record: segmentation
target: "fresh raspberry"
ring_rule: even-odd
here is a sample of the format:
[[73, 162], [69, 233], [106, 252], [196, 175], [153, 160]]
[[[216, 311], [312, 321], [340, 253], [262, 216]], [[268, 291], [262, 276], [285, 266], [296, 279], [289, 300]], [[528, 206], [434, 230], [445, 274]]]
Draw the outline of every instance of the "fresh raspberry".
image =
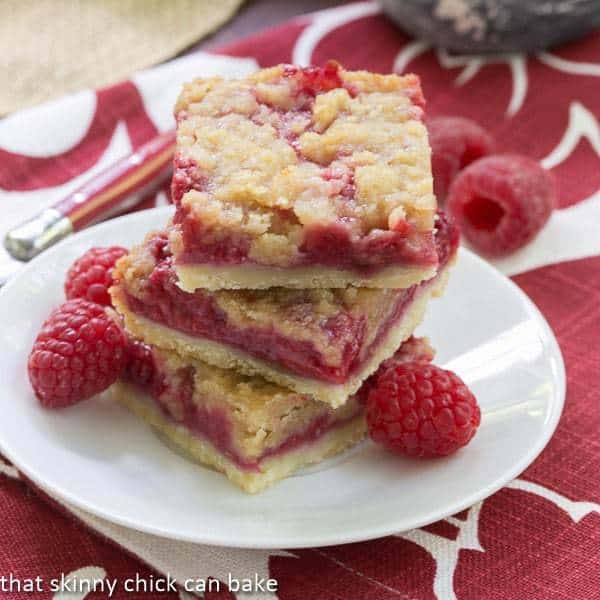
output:
[[472, 439], [480, 422], [480, 411], [475, 398], [463, 381], [454, 373], [423, 362], [409, 362], [391, 366], [378, 377], [375, 387], [370, 391], [367, 402], [367, 421], [371, 438], [391, 452], [420, 457], [445, 456], [464, 446]]
[[476, 160], [494, 152], [495, 142], [491, 135], [474, 121], [463, 117], [439, 116], [427, 120], [427, 126], [432, 153], [432, 167], [434, 183], [434, 192], [439, 203], [443, 203], [446, 197], [451, 184], [458, 172]]
[[96, 247], [89, 250], [73, 263], [67, 274], [64, 288], [67, 299], [82, 298], [99, 304], [109, 306], [111, 302], [108, 290], [113, 282], [112, 271], [117, 260], [128, 252], [125, 248], [117, 246], [110, 247]]
[[548, 220], [557, 202], [557, 192], [554, 178], [534, 160], [525, 156], [505, 154], [486, 157], [475, 162], [460, 173], [452, 185], [446, 203], [448, 211], [455, 219], [465, 238], [479, 251], [490, 256], [502, 256], [517, 250], [533, 239]]
[[370, 393], [376, 386], [379, 377], [388, 370], [405, 363], [410, 362], [429, 363], [435, 358], [435, 350], [431, 347], [427, 338], [412, 336], [405, 340], [396, 353], [381, 363], [377, 371], [364, 381], [357, 393], [358, 400], [361, 404], [366, 405]]
[[66, 302], [53, 311], [42, 327], [35, 341], [29, 357], [28, 370], [30, 381], [35, 393], [43, 406], [50, 408], [64, 407], [85, 399], [108, 388], [118, 377], [125, 359], [126, 337], [119, 325], [106, 312], [104, 306], [78, 298]]

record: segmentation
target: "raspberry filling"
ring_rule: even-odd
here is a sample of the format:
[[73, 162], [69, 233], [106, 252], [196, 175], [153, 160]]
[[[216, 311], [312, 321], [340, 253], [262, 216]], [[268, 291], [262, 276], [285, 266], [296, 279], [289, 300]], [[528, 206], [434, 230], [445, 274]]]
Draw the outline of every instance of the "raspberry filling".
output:
[[[292, 373], [335, 383], [342, 383], [346, 380], [360, 350], [364, 331], [364, 319], [353, 319], [348, 315], [339, 315], [335, 318], [328, 319], [324, 326], [328, 328], [332, 344], [337, 340], [346, 338], [347, 329], [351, 328], [355, 333], [351, 342], [344, 343], [342, 363], [337, 368], [324, 364], [320, 353], [311, 342], [292, 339], [270, 329], [261, 329], [256, 327], [238, 328], [228, 325], [228, 315], [218, 306], [208, 293], [198, 290], [192, 294], [185, 293], [177, 286], [175, 273], [170, 264], [157, 266], [149, 283], [148, 293], [143, 300], [126, 293], [127, 304], [134, 313], [191, 336], [206, 338], [243, 351], [262, 360], [282, 366]], [[402, 293], [402, 300], [397, 303], [400, 314], [408, 301], [409, 293]]]
[[[297, 375], [334, 383], [344, 383], [368, 361], [387, 336], [391, 327], [399, 322], [411, 303], [427, 283], [413, 286], [405, 290], [398, 290], [386, 318], [380, 323], [372, 343], [364, 345], [367, 315], [358, 317], [348, 312], [341, 311], [325, 320], [321, 325], [326, 331], [331, 345], [343, 344], [340, 354], [343, 359], [334, 366], [326, 363], [323, 356], [311, 341], [294, 339], [286, 336], [270, 327], [263, 328], [251, 327], [241, 328], [230, 323], [226, 312], [217, 303], [213, 294], [200, 289], [188, 294], [178, 287], [172, 259], [167, 250], [165, 237], [157, 236], [150, 243], [154, 245], [152, 250], [156, 263], [150, 276], [144, 283], [142, 298], [125, 293], [125, 299], [131, 311], [150, 320], [194, 337], [205, 338], [242, 351], [255, 357], [283, 368]], [[458, 244], [457, 230], [441, 213], [436, 225], [436, 242], [441, 266], [445, 265], [454, 253]]]
[[[284, 75], [286, 77], [295, 79], [299, 86], [298, 93], [314, 97], [319, 93], [330, 91], [337, 88], [344, 87], [344, 83], [339, 73], [339, 65], [334, 61], [329, 61], [322, 67], [317, 66], [301, 68], [296, 66], [290, 65], [285, 68]], [[349, 88], [350, 95], [355, 95], [355, 91]]]
[[[302, 267], [317, 265], [353, 271], [363, 275], [371, 275], [383, 268], [392, 265], [404, 265], [435, 266], [437, 261], [433, 234], [414, 231], [411, 227], [397, 231], [376, 229], [363, 236], [356, 236], [341, 219], [334, 223], [305, 227], [297, 255], [291, 259], [287, 268]], [[207, 230], [203, 224], [183, 209], [178, 210], [174, 219], [175, 226], [179, 228], [184, 249], [177, 257], [177, 263], [181, 265], [206, 264], [223, 265], [241, 264], [258, 265], [263, 264], [249, 257], [251, 238], [243, 234], [229, 235], [220, 230], [218, 237]], [[353, 192], [349, 183], [341, 194]]]
[[267, 449], [256, 458], [250, 458], [242, 454], [236, 446], [233, 425], [226, 410], [218, 408], [210, 408], [197, 404], [193, 398], [194, 385], [192, 368], [181, 369], [173, 378], [155, 362], [154, 366], [155, 374], [153, 380], [143, 385], [133, 378], [125, 377], [129, 381], [141, 388], [155, 399], [164, 415], [170, 420], [185, 427], [196, 436], [206, 439], [222, 454], [242, 470], [258, 472], [262, 461], [267, 458], [282, 455], [304, 445], [316, 442], [331, 430], [347, 423], [363, 411], [363, 407], [358, 403], [354, 412], [339, 419], [332, 414], [322, 414], [277, 445]]

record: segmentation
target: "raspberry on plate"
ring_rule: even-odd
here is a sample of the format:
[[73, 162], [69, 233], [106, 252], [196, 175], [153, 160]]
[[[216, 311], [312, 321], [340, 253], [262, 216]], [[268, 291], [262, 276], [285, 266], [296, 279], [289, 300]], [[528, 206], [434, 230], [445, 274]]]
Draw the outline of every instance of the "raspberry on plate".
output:
[[473, 437], [480, 423], [480, 410], [474, 396], [463, 381], [454, 373], [419, 360], [393, 366], [382, 372], [369, 394], [367, 402], [367, 422], [371, 438], [391, 452], [417, 457], [431, 457], [448, 455], [466, 445]]
[[74, 299], [66, 302], [52, 312], [43, 325], [35, 341], [28, 360], [28, 371], [31, 384], [35, 393], [42, 405], [48, 408], [56, 408], [68, 406], [101, 392], [115, 382], [121, 371], [125, 359], [126, 337], [118, 323], [107, 314], [104, 306], [81, 299]]
[[502, 256], [517, 250], [533, 239], [547, 222], [557, 202], [557, 192], [554, 177], [536, 161], [524, 156], [507, 154], [489, 156], [475, 162], [460, 173], [452, 185], [446, 203], [447, 210], [455, 219], [462, 233], [475, 249], [490, 256]]
[[485, 129], [475, 122], [467, 118], [450, 116], [438, 116], [427, 120], [427, 126], [432, 153], [432, 168], [434, 183], [434, 193], [439, 203], [444, 202], [451, 184], [458, 172], [476, 160], [494, 152], [495, 143], [493, 138]]
[[82, 298], [104, 305], [110, 305], [111, 303], [108, 291], [113, 282], [112, 271], [117, 260], [128, 252], [125, 248], [117, 246], [110, 247], [98, 247], [92, 248], [83, 254], [69, 269], [65, 283], [65, 292], [67, 299]]

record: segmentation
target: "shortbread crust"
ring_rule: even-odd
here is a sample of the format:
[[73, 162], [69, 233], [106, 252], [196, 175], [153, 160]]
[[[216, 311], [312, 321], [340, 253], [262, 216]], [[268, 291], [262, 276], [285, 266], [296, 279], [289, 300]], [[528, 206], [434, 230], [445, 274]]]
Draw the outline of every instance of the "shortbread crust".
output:
[[369, 277], [362, 277], [358, 274], [322, 266], [282, 268], [246, 264], [237, 266], [221, 265], [213, 265], [175, 264], [175, 270], [178, 276], [180, 287], [186, 291], [193, 291], [200, 288], [211, 290], [228, 289], [261, 289], [273, 287], [285, 287], [298, 289], [313, 288], [344, 288], [351, 279], [353, 286], [379, 288], [407, 288], [433, 277], [436, 272], [436, 267], [396, 266], [382, 268]]

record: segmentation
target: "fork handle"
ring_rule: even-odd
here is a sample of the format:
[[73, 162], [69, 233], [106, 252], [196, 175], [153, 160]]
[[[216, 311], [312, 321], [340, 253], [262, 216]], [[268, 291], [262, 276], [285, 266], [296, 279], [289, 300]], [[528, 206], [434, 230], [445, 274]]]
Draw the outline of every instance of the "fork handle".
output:
[[8, 232], [3, 243], [10, 255], [19, 260], [27, 261], [68, 235], [98, 221], [134, 206], [148, 193], [157, 187], [167, 179], [171, 171], [171, 164], [175, 147], [175, 134], [173, 130], [159, 135], [137, 149], [130, 155], [118, 161], [88, 181], [52, 206], [43, 210], [38, 215]]

